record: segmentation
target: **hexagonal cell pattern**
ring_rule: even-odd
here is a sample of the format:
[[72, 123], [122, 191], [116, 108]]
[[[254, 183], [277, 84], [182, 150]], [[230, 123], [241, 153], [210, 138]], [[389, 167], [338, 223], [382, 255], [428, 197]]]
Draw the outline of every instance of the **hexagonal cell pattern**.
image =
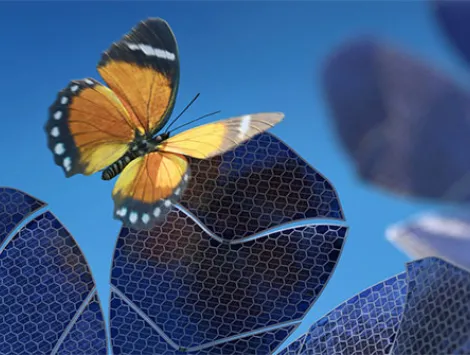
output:
[[207, 348], [190, 351], [178, 348], [177, 344], [171, 344], [163, 338], [154, 325], [147, 322], [132, 308], [118, 296], [113, 291], [111, 302], [111, 317], [112, 321], [111, 336], [113, 343], [113, 353], [116, 355], [152, 355], [156, 354], [175, 355], [190, 354], [207, 355], [223, 355], [234, 354], [259, 355], [271, 353], [274, 349], [274, 345], [285, 339], [294, 328], [293, 326], [287, 326], [280, 329], [263, 332], [263, 333], [229, 341], [221, 344], [215, 344]]
[[406, 273], [401, 273], [363, 291], [342, 304], [315, 323], [308, 332], [305, 340], [297, 352], [292, 352], [291, 346], [298, 347], [295, 343], [288, 347], [282, 354], [313, 355], [333, 355], [337, 354], [358, 355], [366, 354], [371, 355], [386, 355], [390, 354], [400, 323], [405, 305], [407, 289]]
[[278, 355], [298, 355], [300, 354], [307, 336], [307, 334], [305, 334], [290, 344], [280, 352], [279, 351]]
[[36, 199], [18, 190], [4, 187], [0, 187], [0, 246], [8, 235], [22, 220], [35, 211], [45, 206], [43, 202]]
[[467, 155], [470, 124], [467, 118], [470, 111], [470, 93], [452, 79], [424, 62], [380, 40], [358, 39], [343, 45], [329, 57], [323, 77], [323, 85], [331, 111], [334, 124], [345, 149], [352, 159], [361, 178], [398, 194], [450, 201], [470, 201], [470, 166]]
[[58, 354], [63, 355], [73, 355], [84, 354], [82, 355], [101, 354], [106, 355], [107, 353], [106, 334], [105, 333], [103, 315], [100, 306], [99, 300], [96, 294], [95, 294], [84, 310], [79, 316], [77, 320], [64, 340], [58, 351]]
[[470, 273], [438, 258], [432, 257], [420, 260], [408, 264], [408, 290], [406, 306], [392, 354], [396, 355], [409, 354], [470, 354]]
[[387, 238], [400, 249], [402, 250], [413, 259], [418, 259], [433, 256], [439, 257], [465, 269], [470, 271], [470, 215], [469, 211], [458, 213], [454, 211], [451, 213], [427, 213], [393, 225], [387, 229]]
[[248, 236], [287, 222], [309, 218], [324, 218], [343, 219], [343, 215], [337, 194], [333, 186], [320, 174], [281, 141], [269, 133], [263, 133], [223, 155], [206, 160], [191, 160], [192, 177], [182, 200], [181, 204], [197, 217], [202, 223], [214, 233], [227, 240]]
[[[337, 263], [346, 233], [346, 227], [330, 225], [307, 225], [288, 228], [254, 238], [230, 242], [221, 242], [206, 232], [188, 215], [182, 211], [172, 210], [164, 223], [149, 231], [136, 231], [122, 228], [115, 251], [111, 281], [116, 293], [115, 298], [122, 298], [143, 320], [150, 323], [178, 347], [193, 349], [217, 341], [224, 342], [230, 338], [282, 323], [300, 319], [316, 299], [326, 284]], [[127, 349], [138, 341], [121, 337], [112, 339], [114, 349]], [[274, 349], [283, 339], [263, 334], [261, 343], [268, 349]], [[119, 333], [122, 322], [115, 309], [111, 314], [111, 326], [113, 334]], [[243, 354], [256, 354], [254, 348], [245, 348]], [[144, 332], [139, 336], [142, 341], [148, 342], [149, 335]], [[247, 346], [254, 346], [252, 341], [238, 343]], [[158, 345], [161, 340], [151, 340]]]
[[[45, 212], [31, 220], [13, 236], [0, 254], [0, 340], [0, 354], [66, 354], [71, 353], [70, 349], [74, 349], [73, 355], [83, 355], [106, 354], [106, 339], [104, 333], [104, 323], [95, 291], [93, 279], [85, 259], [73, 238], [50, 212]], [[7, 205], [15, 202], [14, 198], [0, 204], [3, 211], [15, 211]], [[94, 313], [96, 317], [92, 318], [90, 312]], [[79, 337], [81, 331], [85, 336]]]

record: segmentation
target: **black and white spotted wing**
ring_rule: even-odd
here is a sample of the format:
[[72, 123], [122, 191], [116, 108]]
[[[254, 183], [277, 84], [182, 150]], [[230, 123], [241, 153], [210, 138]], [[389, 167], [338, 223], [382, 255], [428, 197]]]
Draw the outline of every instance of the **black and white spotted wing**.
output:
[[173, 109], [179, 82], [179, 60], [178, 49], [175, 37], [167, 22], [158, 18], [152, 18], [141, 22], [137, 25], [104, 53], [98, 65], [98, 71], [109, 86], [125, 102], [136, 121], [136, 126], [147, 135], [153, 135], [163, 127], [168, 120]]
[[49, 108], [49, 116], [44, 128], [46, 132], [48, 147], [52, 152], [56, 164], [62, 167], [67, 177], [77, 174], [89, 175], [105, 168], [123, 155], [128, 147], [128, 143], [134, 139], [135, 128], [126, 109], [112, 91], [92, 78], [88, 78], [81, 80], [72, 80], [67, 87], [59, 92], [55, 101]]

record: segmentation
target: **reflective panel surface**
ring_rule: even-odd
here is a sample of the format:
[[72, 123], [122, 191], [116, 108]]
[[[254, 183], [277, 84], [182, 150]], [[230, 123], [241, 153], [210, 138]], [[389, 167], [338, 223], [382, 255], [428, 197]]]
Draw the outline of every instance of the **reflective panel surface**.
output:
[[392, 355], [413, 354], [470, 354], [470, 273], [440, 259], [431, 257], [413, 262], [408, 264], [408, 288], [407, 301], [404, 314], [393, 350]]
[[[43, 208], [20, 224], [10, 228], [10, 235], [5, 237], [0, 249], [0, 354], [66, 354], [83, 355], [106, 354], [106, 342], [103, 316], [98, 303], [95, 287], [88, 265], [75, 241], [54, 215]], [[8, 194], [12, 196], [9, 200], [3, 196], [0, 202], [0, 210], [9, 213], [13, 216], [21, 212], [25, 216], [32, 211], [41, 207], [42, 203], [16, 190], [9, 190]], [[18, 221], [19, 217], [12, 217], [10, 221]], [[8, 206], [13, 203], [16, 207]]]
[[[315, 323], [310, 329], [300, 347], [297, 340], [280, 354], [287, 355], [333, 355], [337, 354], [354, 355], [389, 355], [399, 327], [405, 304], [405, 298], [407, 290], [406, 273], [402, 273], [367, 289], [342, 304]], [[299, 348], [295, 353], [292, 348]]]
[[352, 159], [361, 178], [398, 194], [450, 201], [470, 201], [470, 161], [468, 157], [470, 129], [470, 93], [444, 74], [436, 70], [421, 60], [381, 41], [370, 39], [359, 39], [345, 44], [329, 57], [323, 76], [323, 86], [335, 128], [346, 151]]

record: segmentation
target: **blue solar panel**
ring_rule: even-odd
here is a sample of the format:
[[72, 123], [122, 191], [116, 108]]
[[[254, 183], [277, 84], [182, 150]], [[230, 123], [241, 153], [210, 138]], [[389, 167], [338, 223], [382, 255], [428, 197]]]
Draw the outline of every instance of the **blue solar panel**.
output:
[[396, 355], [409, 354], [470, 354], [470, 273], [438, 258], [431, 257], [419, 260], [408, 264], [408, 288], [407, 301], [402, 321], [392, 353]]
[[[111, 278], [112, 288], [111, 321], [112, 342], [115, 353], [131, 353], [135, 351], [171, 354], [180, 348], [200, 354], [267, 354], [275, 349], [295, 328], [326, 285], [340, 256], [347, 228], [339, 224], [342, 214], [334, 189], [319, 174], [276, 138], [270, 135], [261, 135], [232, 153], [206, 161], [192, 161], [192, 171], [196, 172], [181, 207], [173, 209], [162, 224], [149, 231], [122, 229], [116, 245]], [[279, 224], [313, 217], [332, 219], [331, 223], [284, 225]], [[268, 227], [278, 227], [274, 230], [264, 231]]]
[[405, 304], [407, 289], [406, 273], [402, 273], [367, 289], [340, 305], [318, 321], [310, 328], [304, 340], [295, 342], [279, 354], [284, 355], [331, 355], [338, 354], [359, 355], [363, 354], [374, 355], [389, 355], [398, 330]]
[[278, 353], [278, 355], [300, 355], [303, 348], [304, 343], [307, 337], [307, 334], [303, 334], [300, 338], [297, 339], [288, 346]]
[[454, 211], [453, 213], [428, 213], [398, 224], [393, 225], [387, 229], [387, 238], [414, 259], [435, 256], [445, 259], [465, 269], [470, 270], [470, 214], [468, 211], [464, 212], [458, 212]]
[[187, 190], [182, 199], [181, 204], [197, 217], [204, 225], [216, 234], [226, 239], [245, 237], [287, 222], [309, 218], [323, 218], [344, 219], [338, 196], [333, 186], [327, 180], [280, 140], [271, 134], [266, 132], [257, 136], [233, 150], [208, 160], [191, 160], [192, 177]]
[[44, 203], [20, 191], [13, 189], [4, 187], [0, 187], [0, 245], [3, 244], [6, 237], [22, 220], [35, 211], [44, 206]]
[[470, 35], [470, 2], [466, 1], [434, 0], [430, 1], [435, 12], [438, 23], [450, 41], [460, 52], [467, 61], [470, 62], [470, 45], [468, 39]]
[[[106, 339], [104, 333], [104, 324], [91, 273], [84, 257], [74, 240], [52, 213], [46, 211], [27, 221], [23, 227], [6, 238], [0, 254], [0, 340], [0, 354], [73, 354], [77, 355], [106, 354]], [[0, 207], [3, 211], [17, 212], [8, 205], [12, 203], [21, 206], [20, 197], [1, 200]], [[43, 205], [29, 196], [22, 201], [28, 201], [30, 207], [21, 209], [24, 214]], [[12, 196], [28, 196], [20, 192], [9, 190]]]
[[329, 58], [323, 77], [323, 84], [335, 127], [343, 145], [355, 164], [360, 178], [399, 194], [453, 201], [468, 201], [470, 197], [470, 183], [467, 177], [470, 172], [470, 161], [467, 154], [470, 125], [467, 118], [470, 107], [470, 94], [451, 79], [420, 61], [383, 42], [363, 39], [350, 42], [344, 45]]

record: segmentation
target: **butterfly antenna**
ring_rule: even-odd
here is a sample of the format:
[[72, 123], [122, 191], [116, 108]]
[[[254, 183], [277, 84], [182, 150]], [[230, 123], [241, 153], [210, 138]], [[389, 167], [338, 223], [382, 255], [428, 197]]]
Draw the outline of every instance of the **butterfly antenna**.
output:
[[208, 117], [219, 113], [222, 111], [218, 110], [220, 111], [215, 111], [208, 114], [206, 114], [195, 119], [182, 125], [176, 128], [171, 131], [173, 132], [181, 128], [190, 124]]
[[181, 117], [184, 113], [196, 100], [200, 95], [200, 93], [198, 93], [190, 102], [181, 112], [170, 124], [167, 128], [165, 132], [166, 133], [168, 132], [170, 127]]

